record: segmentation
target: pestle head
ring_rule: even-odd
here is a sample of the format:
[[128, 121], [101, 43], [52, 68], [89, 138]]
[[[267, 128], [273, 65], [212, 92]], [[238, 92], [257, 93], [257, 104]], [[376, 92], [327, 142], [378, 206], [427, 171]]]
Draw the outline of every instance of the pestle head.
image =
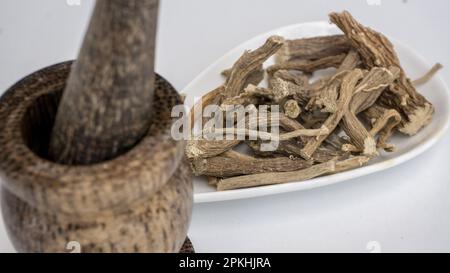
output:
[[59, 106], [49, 145], [49, 154], [52, 159], [60, 163], [74, 165], [83, 165], [96, 163], [113, 158], [125, 152], [135, 145], [148, 131], [152, 116], [152, 104], [154, 92], [154, 60], [155, 42], [158, 8], [158, 0], [98, 0], [78, 58], [73, 68]]

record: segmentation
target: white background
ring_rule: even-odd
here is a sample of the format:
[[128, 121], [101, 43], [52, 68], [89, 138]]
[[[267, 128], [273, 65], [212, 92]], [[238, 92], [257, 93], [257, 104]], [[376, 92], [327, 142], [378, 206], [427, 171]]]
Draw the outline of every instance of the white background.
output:
[[[398, 167], [376, 174], [327, 187], [308, 191], [245, 200], [195, 205], [190, 235], [198, 252], [369, 252], [367, 246], [369, 242], [376, 241], [383, 252], [427, 252], [431, 251], [450, 252], [450, 168], [449, 164], [450, 141], [448, 133], [435, 147], [418, 158]], [[171, 81], [179, 91], [209, 64], [238, 44], [260, 33], [289, 24], [310, 21], [327, 20], [327, 14], [331, 11], [349, 10], [362, 22], [393, 37], [417, 50], [431, 63], [440, 62], [450, 66], [450, 2], [446, 0], [379, 0], [381, 5], [369, 5], [366, 0], [174, 0], [161, 0], [157, 54], [157, 71]], [[40, 68], [62, 61], [75, 58], [93, 5], [93, 0], [81, 0], [81, 6], [70, 6], [63, 0], [0, 0], [0, 93], [22, 77]], [[8, 239], [0, 219], [0, 252], [10, 252], [14, 251]], [[448, 83], [450, 78], [450, 68], [440, 72]]]

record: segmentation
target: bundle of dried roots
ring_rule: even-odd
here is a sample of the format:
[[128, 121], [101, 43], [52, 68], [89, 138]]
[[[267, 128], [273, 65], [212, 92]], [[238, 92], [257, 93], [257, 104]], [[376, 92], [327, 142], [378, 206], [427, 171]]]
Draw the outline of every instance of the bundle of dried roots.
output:
[[[286, 40], [278, 36], [272, 36], [258, 49], [244, 53], [231, 68], [222, 73], [226, 78], [225, 83], [203, 97], [202, 107], [216, 103], [222, 110], [228, 105], [243, 105], [255, 110], [256, 115], [247, 115], [234, 122], [236, 126], [242, 119], [246, 124], [244, 128], [215, 128], [214, 134], [225, 136], [230, 130], [235, 138], [213, 139], [202, 137], [188, 142], [186, 154], [196, 175], [207, 176], [210, 184], [217, 186], [218, 191], [307, 180], [315, 177], [344, 171], [364, 165], [381, 150], [392, 152], [395, 147], [388, 142], [395, 130], [407, 135], [413, 135], [429, 123], [434, 113], [433, 105], [416, 91], [415, 85], [425, 83], [441, 66], [437, 65], [422, 78], [414, 82], [407, 78], [391, 42], [383, 35], [358, 23], [348, 12], [330, 14], [331, 21], [343, 31], [343, 35]], [[282, 110], [276, 117], [258, 112], [259, 105], [277, 105]], [[261, 120], [278, 126], [277, 133], [255, 129]], [[234, 150], [241, 143], [251, 148], [252, 154], [248, 155]], [[271, 151], [261, 148], [270, 140], [277, 139], [277, 146]], [[275, 54], [276, 64], [263, 69], [263, 63]], [[268, 79], [267, 87], [260, 86], [266, 75]], [[201, 112], [197, 104], [191, 113]], [[209, 133], [211, 128], [205, 128]]]

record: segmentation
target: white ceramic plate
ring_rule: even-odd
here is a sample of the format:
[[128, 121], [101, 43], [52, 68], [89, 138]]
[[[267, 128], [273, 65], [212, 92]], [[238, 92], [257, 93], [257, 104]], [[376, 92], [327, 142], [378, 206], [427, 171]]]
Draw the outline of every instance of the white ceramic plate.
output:
[[[436, 109], [436, 113], [431, 124], [415, 136], [409, 138], [399, 135], [394, 136], [391, 142], [396, 145], [396, 153], [383, 153], [368, 165], [361, 168], [337, 174], [317, 178], [302, 182], [296, 182], [278, 185], [260, 187], [219, 192], [207, 184], [204, 178], [195, 178], [194, 185], [194, 198], [196, 203], [213, 202], [262, 196], [310, 189], [324, 186], [381, 171], [398, 165], [419, 155], [434, 145], [443, 135], [449, 125], [449, 89], [440, 76], [436, 76], [426, 85], [419, 87], [419, 91], [425, 95], [434, 105]], [[199, 97], [219, 86], [224, 80], [220, 73], [231, 66], [241, 55], [245, 50], [254, 49], [262, 45], [269, 36], [277, 34], [289, 39], [328, 35], [342, 33], [336, 27], [326, 22], [312, 22], [292, 25], [262, 34], [238, 46], [211, 65], [189, 84], [183, 91], [187, 96], [186, 103], [191, 106], [195, 97]], [[414, 79], [424, 74], [431, 66], [422, 57], [409, 47], [392, 40], [400, 57], [403, 66], [410, 78]], [[273, 59], [269, 59], [265, 65], [273, 64]]]

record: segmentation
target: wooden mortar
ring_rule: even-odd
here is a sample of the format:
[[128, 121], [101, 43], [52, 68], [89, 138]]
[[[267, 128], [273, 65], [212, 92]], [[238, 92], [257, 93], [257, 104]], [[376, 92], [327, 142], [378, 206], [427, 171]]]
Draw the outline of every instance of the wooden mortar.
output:
[[[67, 62], [48, 67], [29, 75], [9, 89], [0, 99], [0, 122], [3, 126], [0, 135], [0, 175], [2, 182], [2, 212], [8, 233], [15, 248], [22, 252], [64, 252], [70, 242], [79, 243], [82, 252], [178, 252], [185, 240], [192, 209], [192, 174], [184, 156], [184, 142], [177, 142], [171, 136], [171, 107], [182, 103], [180, 96], [167, 81], [153, 72], [154, 29], [157, 19], [148, 17], [156, 14], [157, 0], [98, 0], [79, 58], [75, 64]], [[119, 37], [130, 39], [131, 47], [116, 46]], [[113, 24], [118, 35], [106, 34], [107, 26]], [[114, 20], [120, 14], [123, 18]]]

